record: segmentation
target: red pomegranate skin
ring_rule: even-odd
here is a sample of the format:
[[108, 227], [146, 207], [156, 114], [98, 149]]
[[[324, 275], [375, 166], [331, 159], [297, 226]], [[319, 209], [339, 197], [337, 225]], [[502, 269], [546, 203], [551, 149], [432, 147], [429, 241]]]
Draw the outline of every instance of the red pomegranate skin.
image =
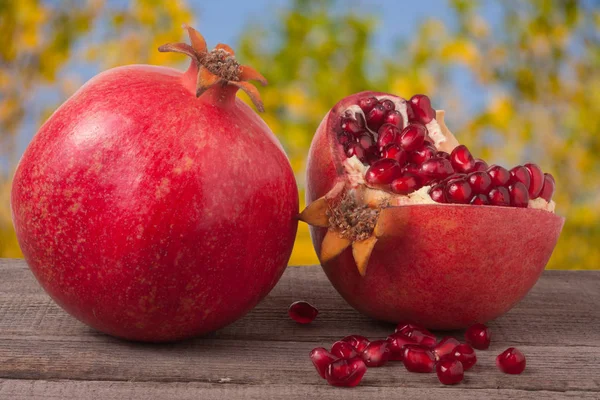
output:
[[[397, 323], [402, 320], [411, 320], [433, 329], [454, 329], [465, 328], [476, 322], [483, 323], [501, 316], [519, 302], [533, 286], [544, 269], [556, 244], [564, 222], [563, 218], [546, 211], [526, 208], [456, 205], [414, 205], [394, 207], [385, 219], [387, 235], [375, 244], [364, 278], [359, 274], [350, 247], [337, 257], [322, 265], [327, 276], [336, 289], [349, 304], [362, 313], [376, 319]], [[310, 149], [307, 168], [307, 204], [327, 194], [339, 180], [343, 179], [342, 156], [332, 133], [339, 124], [340, 113], [366, 94], [359, 93], [343, 100], [331, 110], [319, 126]], [[320, 254], [322, 241], [328, 229], [310, 226], [311, 235], [316, 252]], [[376, 96], [388, 94], [375, 92], [370, 94]]]
[[178, 340], [214, 331], [240, 318], [268, 294], [282, 274], [291, 253], [297, 226], [298, 194], [294, 176], [284, 150], [266, 125], [249, 106], [235, 97], [236, 87], [213, 87], [197, 99], [195, 93], [197, 69], [193, 63], [185, 74], [171, 68], [136, 65], [111, 69], [90, 80], [46, 121], [23, 155], [14, 178], [11, 198], [12, 214], [19, 244], [34, 275], [53, 299], [69, 313], [99, 331], [127, 339], [156, 342]]

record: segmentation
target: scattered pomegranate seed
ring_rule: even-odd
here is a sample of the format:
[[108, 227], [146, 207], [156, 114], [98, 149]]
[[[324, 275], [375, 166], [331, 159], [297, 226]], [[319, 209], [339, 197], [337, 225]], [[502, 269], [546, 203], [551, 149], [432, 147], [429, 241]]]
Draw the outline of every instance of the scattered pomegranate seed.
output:
[[367, 152], [361, 147], [359, 143], [355, 142], [350, 142], [346, 148], [345, 152], [347, 157], [350, 158], [354, 156], [356, 156], [360, 161], [364, 163], [366, 160]]
[[491, 330], [485, 325], [480, 323], [476, 323], [468, 328], [465, 333], [465, 341], [475, 349], [484, 350], [489, 347], [491, 340]]
[[496, 363], [499, 369], [505, 373], [510, 374], [521, 374], [524, 370], [526, 366], [526, 361], [525, 357], [522, 352], [512, 346], [496, 357]]
[[511, 174], [510, 183], [520, 182], [523, 183], [527, 190], [529, 189], [531, 181], [531, 177], [529, 172], [527, 168], [523, 166], [517, 166], [513, 168], [508, 172]]
[[433, 146], [425, 144], [420, 148], [409, 153], [408, 158], [409, 162], [416, 164], [421, 164], [425, 161], [435, 156], [436, 152], [435, 148]]
[[367, 367], [378, 367], [382, 366], [388, 362], [390, 358], [391, 353], [388, 341], [384, 340], [376, 340], [369, 343], [362, 353], [361, 356]]
[[535, 164], [529, 163], [524, 165], [528, 171], [530, 175], [530, 179], [529, 194], [530, 198], [533, 199], [539, 197], [541, 191], [544, 184], [544, 175], [540, 167]]
[[399, 142], [400, 146], [407, 151], [413, 151], [421, 147], [424, 143], [425, 138], [427, 134], [427, 131], [424, 125], [412, 123], [405, 128], [401, 131]]
[[475, 205], [488, 205], [490, 204], [489, 200], [487, 196], [482, 194], [478, 194], [473, 197], [470, 203], [470, 204]]
[[343, 359], [335, 361], [329, 365], [329, 366], [326, 370], [325, 377], [328, 383], [334, 386], [349, 387], [353, 387], [358, 385], [366, 372], [367, 368], [364, 362], [361, 358], [355, 357], [355, 358], [348, 360]]
[[381, 159], [374, 162], [367, 171], [365, 175], [365, 179], [368, 183], [373, 184], [389, 184], [395, 179], [402, 175], [402, 169], [399, 164], [395, 160], [387, 159]]
[[399, 332], [414, 340], [418, 344], [426, 347], [431, 348], [435, 346], [437, 341], [435, 335], [426, 329], [422, 328], [405, 328]]
[[414, 344], [408, 344], [404, 346], [403, 362], [407, 370], [411, 372], [426, 373], [432, 372], [435, 364], [435, 358], [431, 350], [423, 346]]
[[390, 100], [386, 99], [381, 102], [381, 103], [387, 112], [396, 110], [395, 109], [395, 104]]
[[395, 110], [391, 111], [390, 111], [385, 115], [384, 119], [384, 123], [391, 124], [395, 126], [400, 129], [402, 129], [404, 124], [404, 121], [402, 115], [399, 111]]
[[459, 345], [460, 343], [458, 340], [452, 337], [444, 337], [435, 346], [432, 351], [437, 360], [438, 360], [447, 355], [453, 353], [455, 347]]
[[525, 208], [528, 206], [529, 196], [527, 187], [521, 182], [520, 181], [512, 183], [509, 187], [510, 201], [513, 207], [518, 207]]
[[367, 98], [359, 99], [358, 106], [361, 108], [365, 115], [369, 115], [368, 114], [379, 102], [376, 97], [371, 97]]
[[464, 378], [464, 371], [463, 366], [461, 362], [456, 360], [442, 360], [436, 364], [436, 372], [439, 380], [442, 384], [447, 385], [451, 385], [460, 383]]
[[435, 110], [431, 106], [430, 99], [426, 95], [418, 94], [411, 97], [410, 101], [412, 112], [413, 110], [415, 120], [423, 124], [427, 124], [433, 119], [435, 118]]
[[471, 171], [474, 166], [475, 162], [473, 157], [467, 147], [463, 145], [460, 145], [455, 148], [450, 155], [450, 160], [455, 171], [467, 173]]
[[471, 187], [464, 177], [463, 179], [455, 179], [448, 182], [445, 190], [446, 198], [449, 203], [455, 203], [464, 204], [468, 203], [471, 199], [472, 191]]
[[397, 332], [387, 337], [387, 340], [389, 344], [390, 354], [390, 360], [396, 360], [401, 361], [403, 360], [404, 346], [408, 344], [416, 344], [416, 340], [413, 338], [411, 338], [400, 332]]
[[459, 344], [450, 355], [447, 356], [448, 359], [453, 359], [461, 362], [463, 366], [464, 370], [468, 370], [476, 364], [477, 360], [476, 353], [470, 345], [466, 344]]
[[492, 186], [492, 181], [490, 176], [484, 171], [478, 171], [470, 173], [467, 178], [472, 190], [476, 194], [487, 194]]
[[425, 330], [427, 329], [423, 326], [419, 324], [409, 321], [399, 321], [395, 329], [395, 333], [402, 333], [404, 334], [410, 331], [415, 329], [420, 330]]
[[289, 317], [298, 323], [303, 324], [307, 324], [313, 321], [317, 317], [318, 313], [318, 309], [309, 303], [304, 301], [296, 301], [290, 305], [288, 311]]
[[385, 115], [387, 112], [382, 104], [378, 104], [370, 110], [366, 117], [367, 123], [372, 130], [377, 131], [381, 126], [383, 124]]
[[451, 164], [449, 160], [441, 158], [434, 157], [424, 162], [420, 167], [420, 176], [429, 177], [435, 179], [441, 179], [445, 178], [449, 176], [454, 172]]
[[403, 175], [391, 182], [391, 189], [394, 193], [401, 194], [408, 194], [421, 187], [419, 179], [416, 175], [408, 173], [403, 173]]
[[492, 180], [492, 186], [503, 186], [507, 185], [510, 179], [510, 174], [508, 170], [501, 166], [496, 165], [492, 165], [487, 171], [489, 175]]
[[354, 346], [347, 342], [342, 340], [337, 341], [332, 345], [331, 352], [334, 356], [344, 359], [349, 359], [357, 356], [358, 355]]
[[488, 197], [491, 205], [500, 206], [510, 206], [510, 195], [508, 189], [504, 187], [499, 187], [489, 190]]
[[389, 144], [382, 150], [381, 154], [382, 158], [386, 158], [396, 160], [399, 165], [404, 165], [407, 159], [407, 153], [396, 144]]
[[432, 199], [436, 202], [441, 203], [447, 203], [447, 201], [445, 197], [444, 186], [445, 185], [439, 184], [434, 186], [429, 190], [429, 194]]
[[474, 165], [472, 169], [472, 171], [486, 171], [488, 168], [488, 164], [483, 160], [479, 159], [475, 159]]
[[309, 355], [311, 360], [317, 371], [322, 378], [325, 378], [325, 373], [330, 364], [339, 359], [333, 355], [324, 348], [320, 347], [312, 350]]
[[549, 202], [552, 198], [553, 194], [555, 190], [555, 181], [552, 175], [545, 172], [544, 177], [544, 184], [540, 193], [539, 197], [540, 197]]
[[340, 340], [348, 343], [355, 348], [358, 353], [362, 353], [367, 346], [370, 342], [366, 337], [358, 335], [349, 335]]

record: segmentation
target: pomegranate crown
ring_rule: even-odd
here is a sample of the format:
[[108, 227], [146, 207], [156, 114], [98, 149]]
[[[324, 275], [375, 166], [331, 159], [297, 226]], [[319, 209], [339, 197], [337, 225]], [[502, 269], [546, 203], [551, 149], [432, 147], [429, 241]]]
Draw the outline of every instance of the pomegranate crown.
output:
[[198, 70], [196, 85], [196, 96], [199, 97], [209, 89], [217, 85], [225, 86], [232, 85], [237, 87], [247, 93], [255, 106], [260, 112], [264, 111], [264, 107], [258, 91], [255, 86], [247, 81], [254, 80], [260, 82], [263, 86], [267, 84], [266, 78], [252, 67], [239, 64], [235, 57], [235, 52], [229, 45], [218, 43], [213, 50], [208, 51], [206, 42], [203, 36], [193, 28], [184, 23], [183, 28], [187, 30], [190, 39], [191, 45], [184, 43], [168, 43], [157, 48], [161, 52], [175, 52], [188, 55], [196, 63]]

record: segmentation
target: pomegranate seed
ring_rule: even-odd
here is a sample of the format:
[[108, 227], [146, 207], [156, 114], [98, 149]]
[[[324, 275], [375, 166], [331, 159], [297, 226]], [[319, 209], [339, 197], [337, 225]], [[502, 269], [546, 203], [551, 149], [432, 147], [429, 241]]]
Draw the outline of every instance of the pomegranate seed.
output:
[[403, 173], [408, 173], [412, 174], [417, 175], [420, 173], [420, 168], [418, 165], [411, 163], [407, 163], [409, 164], [404, 165], [402, 169]]
[[385, 123], [393, 125], [400, 129], [402, 129], [404, 124], [403, 118], [401, 113], [396, 110], [392, 110], [394, 111], [390, 111], [385, 115], [384, 122]]
[[476, 364], [477, 360], [476, 353], [470, 345], [466, 344], [459, 344], [450, 355], [446, 356], [445, 360], [446, 359], [453, 359], [461, 362], [463, 366], [464, 370], [468, 370]]
[[510, 374], [521, 374], [524, 370], [526, 366], [526, 361], [525, 357], [522, 352], [515, 348], [514, 347], [510, 347], [502, 353], [496, 357], [496, 363], [499, 369], [505, 373]]
[[467, 177], [467, 179], [474, 194], [481, 194], [488, 193], [492, 186], [492, 181], [490, 176], [484, 171], [478, 171], [470, 173]]
[[418, 94], [411, 97], [410, 101], [415, 120], [423, 124], [427, 124], [433, 119], [435, 118], [435, 111], [431, 106], [430, 99], [426, 95]]
[[438, 158], [434, 157], [424, 162], [420, 167], [419, 172], [419, 176], [424, 176], [429, 177], [435, 179], [442, 179], [452, 175], [454, 171], [451, 164], [449, 160], [442, 158]]
[[429, 192], [429, 196], [436, 202], [441, 203], [447, 203], [447, 201], [445, 197], [445, 193], [444, 188], [446, 187], [442, 184], [439, 184], [432, 187]]
[[325, 373], [330, 364], [339, 359], [333, 355], [324, 348], [320, 347], [312, 350], [309, 355], [311, 360], [317, 371], [322, 378], [325, 378]]
[[510, 201], [512, 206], [517, 207], [526, 208], [528, 205], [529, 197], [528, 190], [525, 185], [521, 182], [516, 182], [510, 185], [509, 184]]
[[441, 359], [443, 357], [453, 353], [455, 347], [459, 345], [460, 343], [458, 340], [452, 337], [445, 337], [440, 340], [440, 342], [436, 344], [432, 351], [437, 360]]
[[345, 132], [341, 132], [338, 136], [338, 142], [343, 145], [346, 145], [354, 140], [354, 138], [352, 135]]
[[367, 367], [379, 367], [385, 364], [389, 361], [391, 352], [389, 347], [389, 343], [385, 340], [377, 340], [370, 342], [361, 355], [363, 360]]
[[364, 133], [359, 137], [357, 138], [358, 143], [366, 150], [367, 150], [374, 146], [375, 142], [372, 135], [368, 133]]
[[541, 191], [539, 196], [549, 202], [551, 199], [555, 190], [555, 181], [552, 175], [545, 172], [544, 177], [544, 183]]
[[303, 324], [307, 324], [313, 321], [317, 317], [318, 313], [318, 309], [309, 303], [304, 301], [296, 301], [290, 305], [288, 311], [289, 317], [298, 323]]
[[472, 171], [486, 171], [488, 168], [488, 164], [483, 160], [479, 159], [475, 159], [474, 165], [472, 169]]
[[370, 110], [366, 117], [367, 123], [372, 130], [377, 131], [381, 126], [383, 124], [385, 115], [387, 112], [382, 104], [378, 104]]
[[424, 331], [428, 330], [423, 326], [419, 324], [409, 321], [399, 321], [395, 329], [395, 333], [405, 333], [415, 329]]
[[473, 197], [470, 203], [470, 204], [475, 205], [488, 205], [490, 204], [489, 200], [487, 196], [482, 194], [478, 194]]
[[496, 165], [492, 165], [487, 171], [489, 175], [492, 180], [492, 186], [506, 186], [510, 179], [510, 174], [508, 170], [501, 166]]
[[455, 171], [460, 172], [470, 172], [474, 166], [475, 162], [473, 157], [467, 147], [463, 145], [460, 145], [455, 148], [450, 155], [450, 160]]
[[395, 105], [391, 100], [387, 99], [381, 102], [381, 103], [387, 112], [396, 110], [395, 109]]
[[398, 332], [388, 336], [387, 340], [389, 344], [390, 352], [390, 360], [397, 360], [402, 361], [404, 351], [403, 347], [408, 344], [416, 344], [416, 340], [407, 336], [400, 332]]
[[361, 126], [358, 121], [352, 118], [342, 118], [341, 127], [344, 132], [349, 133], [356, 136], [360, 133], [364, 131], [364, 126]]
[[399, 143], [404, 150], [408, 151], [413, 151], [419, 148], [423, 145], [427, 132], [425, 126], [420, 124], [410, 124], [402, 130], [399, 139]]
[[511, 175], [510, 182], [511, 183], [519, 182], [523, 183], [528, 191], [531, 181], [531, 177], [529, 171], [523, 166], [516, 166], [509, 171], [510, 175]]
[[382, 150], [381, 154], [382, 158], [386, 158], [396, 160], [399, 165], [403, 165], [406, 161], [407, 157], [407, 153], [396, 144], [389, 144]]
[[414, 340], [418, 344], [428, 348], [431, 348], [435, 346], [437, 341], [435, 335], [426, 329], [422, 328], [405, 328], [399, 332]]
[[371, 184], [389, 184], [395, 179], [402, 175], [402, 169], [398, 163], [394, 160], [385, 158], [375, 161], [366, 172], [365, 177], [366, 181]]
[[450, 154], [444, 151], [438, 151], [437, 153], [436, 151], [435, 157], [442, 158], [444, 158], [450, 160]]
[[472, 191], [471, 187], [464, 177], [463, 179], [455, 179], [448, 182], [446, 186], [446, 198], [449, 203], [454, 203], [465, 204], [469, 202], [472, 195]]
[[417, 164], [421, 164], [425, 161], [435, 156], [436, 152], [435, 148], [430, 145], [423, 145], [422, 147], [409, 153], [408, 158], [409, 162]]
[[343, 359], [332, 362], [326, 370], [325, 377], [328, 383], [334, 386], [349, 387], [353, 387], [358, 385], [366, 372], [367, 368], [364, 362], [361, 358], [358, 357], [348, 360]]
[[351, 336], [347, 336], [340, 340], [340, 341], [348, 343], [355, 348], [358, 353], [360, 353], [364, 351], [364, 350], [370, 342], [366, 337], [358, 335], [349, 335]]
[[361, 108], [365, 115], [367, 115], [379, 102], [377, 98], [375, 97], [368, 97], [370, 98], [366, 98], [359, 100], [358, 105]]
[[491, 330], [485, 325], [480, 323], [476, 323], [468, 328], [465, 333], [465, 339], [467, 343], [475, 349], [484, 350], [488, 348], [490, 344], [491, 338]]
[[349, 359], [357, 356], [358, 354], [353, 346], [349, 343], [345, 341], [339, 340], [341, 341], [337, 341], [332, 345], [331, 352], [334, 356], [345, 359]]
[[491, 205], [500, 206], [510, 206], [510, 195], [508, 189], [504, 187], [499, 187], [489, 190], [488, 197]]
[[540, 167], [535, 164], [529, 163], [524, 165], [528, 171], [530, 175], [529, 195], [531, 199], [537, 198], [542, 190], [544, 182], [544, 175]]
[[345, 153], [348, 158], [355, 156], [362, 162], [364, 163], [366, 161], [367, 157], [367, 152], [361, 147], [359, 143], [355, 142], [350, 142], [346, 147]]
[[377, 144], [380, 150], [388, 145], [395, 142], [397, 137], [401, 132], [396, 126], [389, 124], [383, 124], [378, 131], [378, 135]]
[[435, 364], [435, 358], [432, 352], [426, 347], [416, 344], [408, 344], [404, 346], [403, 361], [406, 369], [411, 372], [426, 373], [432, 372]]
[[401, 194], [408, 194], [420, 188], [421, 187], [419, 179], [416, 175], [404, 172], [402, 176], [392, 181], [391, 185], [391, 189], [394, 193]]
[[442, 360], [436, 364], [436, 370], [437, 376], [440, 382], [445, 385], [451, 385], [460, 383], [464, 378], [464, 369], [462, 364], [460, 361], [452, 360]]

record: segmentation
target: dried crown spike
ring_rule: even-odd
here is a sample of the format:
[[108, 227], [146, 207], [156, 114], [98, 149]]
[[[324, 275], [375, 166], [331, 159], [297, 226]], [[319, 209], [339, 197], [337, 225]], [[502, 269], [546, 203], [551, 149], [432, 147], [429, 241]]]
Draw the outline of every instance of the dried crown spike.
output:
[[175, 52], [185, 54], [195, 61], [198, 67], [198, 71], [196, 87], [196, 96], [199, 97], [207, 90], [217, 85], [225, 86], [231, 85], [243, 90], [250, 98], [257, 109], [262, 112], [264, 108], [260, 95], [256, 87], [247, 81], [254, 80], [264, 85], [268, 84], [266, 78], [252, 67], [239, 64], [235, 58], [235, 53], [229, 45], [219, 43], [213, 50], [209, 51], [204, 37], [192, 27], [184, 24], [183, 28], [187, 30], [191, 45], [184, 43], [171, 43], [160, 46], [158, 50], [162, 52]]

